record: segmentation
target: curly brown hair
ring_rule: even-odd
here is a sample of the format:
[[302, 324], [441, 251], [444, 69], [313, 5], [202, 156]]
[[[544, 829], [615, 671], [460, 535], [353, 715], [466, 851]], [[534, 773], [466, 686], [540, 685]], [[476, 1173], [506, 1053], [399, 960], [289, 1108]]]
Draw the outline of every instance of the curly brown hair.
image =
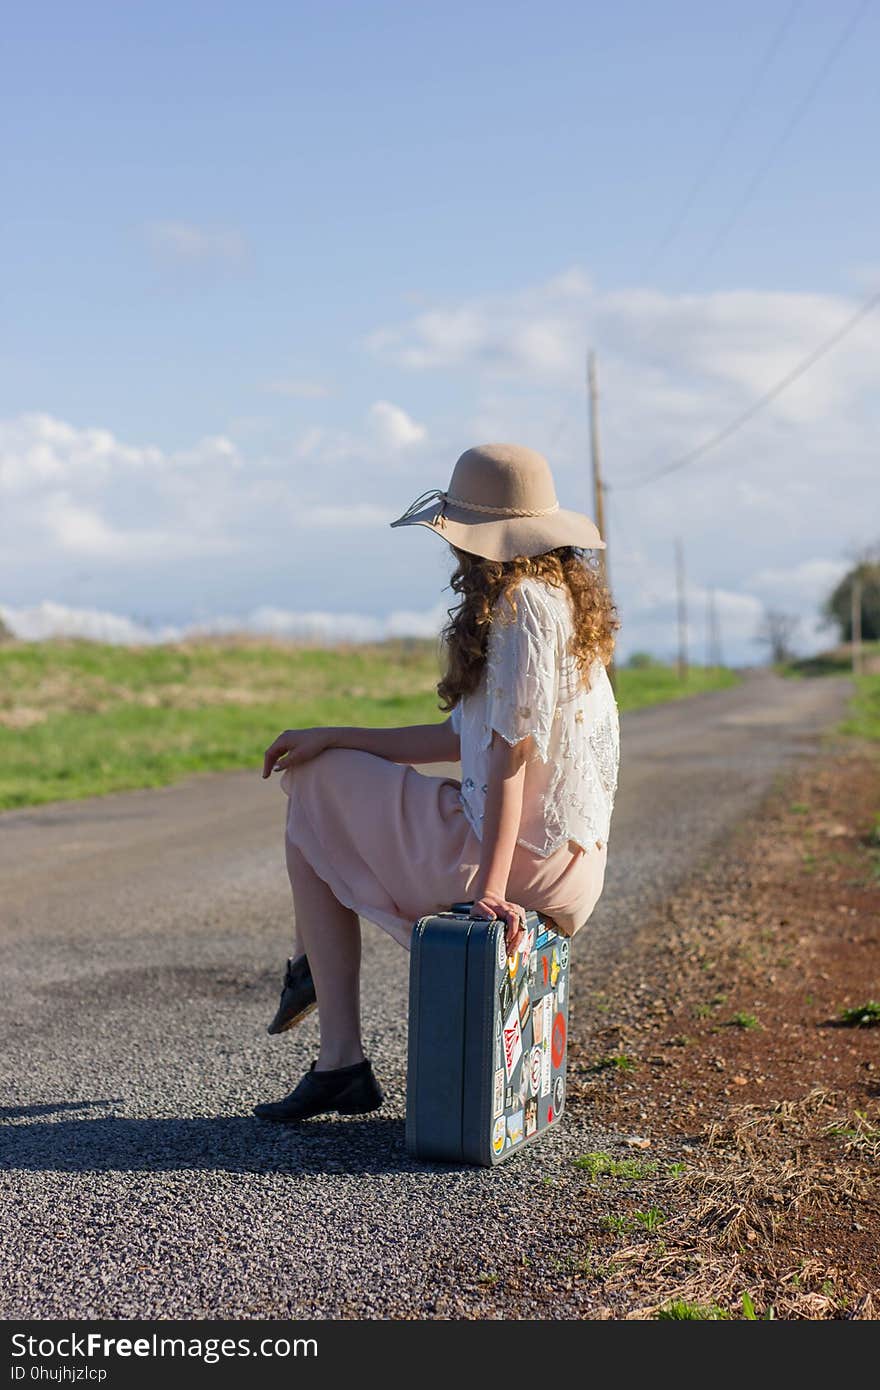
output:
[[502, 597], [516, 613], [515, 589], [523, 578], [541, 579], [557, 588], [567, 588], [572, 600], [575, 627], [570, 647], [586, 682], [590, 666], [598, 655], [606, 667], [612, 659], [615, 642], [614, 634], [620, 625], [610, 594], [600, 574], [587, 563], [581, 550], [565, 546], [531, 557], [518, 557], [509, 561], [494, 561], [451, 547], [458, 562], [449, 582], [453, 591], [463, 597], [457, 607], [449, 610], [449, 621], [441, 633], [446, 659], [446, 671], [436, 687], [443, 711], [449, 711], [476, 688], [485, 663], [490, 629], [497, 616], [493, 611]]

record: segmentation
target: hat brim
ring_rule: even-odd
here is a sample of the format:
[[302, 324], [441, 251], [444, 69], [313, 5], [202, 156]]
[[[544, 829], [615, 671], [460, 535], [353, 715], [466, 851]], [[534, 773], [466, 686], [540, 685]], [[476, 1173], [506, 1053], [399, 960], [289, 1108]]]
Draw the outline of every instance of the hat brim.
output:
[[447, 503], [441, 522], [436, 521], [438, 504], [435, 500], [421, 510], [392, 522], [390, 526], [424, 526], [458, 549], [497, 561], [511, 560], [519, 556], [531, 557], [564, 546], [597, 550], [607, 548], [594, 522], [584, 514], [562, 508], [543, 516], [507, 517], [484, 521], [473, 521], [473, 512]]

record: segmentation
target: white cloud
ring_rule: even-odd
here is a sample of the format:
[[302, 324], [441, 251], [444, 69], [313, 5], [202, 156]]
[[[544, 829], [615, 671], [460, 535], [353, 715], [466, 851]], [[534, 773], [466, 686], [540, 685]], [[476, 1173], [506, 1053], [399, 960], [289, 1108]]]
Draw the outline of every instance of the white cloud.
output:
[[764, 568], [746, 580], [748, 588], [763, 594], [773, 601], [791, 600], [819, 602], [827, 597], [852, 565], [842, 560], [817, 558], [801, 562], [788, 568]]
[[154, 560], [167, 559], [176, 555], [221, 555], [233, 552], [238, 547], [230, 537], [161, 528], [114, 527], [95, 509], [75, 503], [64, 491], [49, 494], [42, 509], [43, 522], [49, 534], [64, 553], [85, 558], [130, 561], [146, 558]]
[[[738, 290], [702, 295], [669, 296], [654, 292], [615, 292], [596, 299], [597, 329], [611, 346], [668, 377], [683, 374], [693, 383], [716, 382], [735, 389], [744, 405], [750, 403], [835, 332], [853, 315], [855, 304], [841, 296], [810, 293], [778, 293]], [[864, 358], [880, 348], [880, 323], [867, 319], [833, 352], [768, 406], [769, 417], [799, 423], [811, 423], [877, 380], [876, 362]]]
[[295, 611], [265, 606], [253, 610], [244, 620], [245, 630], [285, 637], [304, 638], [323, 642], [344, 641], [377, 641], [392, 637], [411, 637], [432, 638], [437, 636], [447, 616], [445, 606], [437, 605], [423, 611], [394, 610], [382, 617], [353, 612]]
[[[91, 597], [100, 603], [130, 585], [135, 612], [171, 603], [185, 609], [193, 592], [203, 596], [230, 587], [231, 571], [218, 562], [232, 558], [245, 586], [256, 571], [286, 573], [307, 548], [314, 550], [344, 534], [354, 564], [360, 541], [388, 527], [410, 497], [389, 457], [410, 456], [403, 441], [421, 439], [420, 428], [402, 411], [385, 416], [382, 424], [398, 447], [336, 429], [305, 428], [282, 455], [246, 458], [225, 434], [208, 435], [188, 446], [167, 452], [153, 445], [131, 446], [104, 429], [78, 427], [41, 413], [0, 421], [0, 594], [10, 601], [18, 594], [68, 600], [72, 564], [88, 566]], [[206, 562], [206, 586], [194, 575], [193, 564]], [[63, 587], [53, 591], [45, 577], [49, 571]]]
[[[549, 281], [510, 294], [486, 296], [417, 313], [408, 320], [375, 330], [365, 342], [375, 355], [409, 370], [454, 369], [481, 373], [487, 379], [512, 378], [565, 387], [582, 386], [586, 345], [602, 344], [604, 366], [620, 379], [622, 400], [630, 410], [646, 392], [667, 410], [698, 423], [713, 382], [730, 391], [722, 404], [746, 405], [846, 322], [855, 304], [841, 295], [796, 292], [778, 293], [744, 290], [675, 296], [651, 290], [599, 291], [576, 269]], [[768, 408], [770, 418], [803, 423], [814, 422], [877, 383], [880, 348], [880, 315], [864, 320], [841, 345]]]
[[15, 418], [0, 420], [0, 493], [21, 494], [44, 492], [48, 486], [65, 485], [81, 489], [100, 488], [126, 477], [132, 480], [217, 469], [227, 471], [240, 468], [242, 463], [235, 444], [223, 435], [206, 436], [190, 447], [166, 454], [153, 445], [131, 446], [119, 440], [109, 430], [91, 427], [80, 428], [43, 413], [25, 413]]
[[89, 427], [80, 429], [44, 413], [25, 413], [14, 419], [0, 420], [0, 493], [20, 493], [43, 490], [47, 485], [72, 482], [99, 484], [107, 481], [120, 469], [135, 472], [160, 467], [163, 461], [161, 451], [150, 446], [131, 448], [118, 441], [105, 429]]
[[324, 383], [312, 380], [293, 378], [289, 379], [276, 379], [264, 383], [262, 389], [269, 393], [291, 398], [310, 399], [322, 398], [329, 395], [329, 387]]
[[140, 561], [232, 554], [242, 546], [238, 523], [242, 496], [250, 482], [240, 477], [244, 463], [235, 445], [223, 435], [208, 435], [190, 447], [167, 453], [152, 445], [130, 446], [103, 428], [79, 428], [44, 414], [33, 413], [0, 422], [0, 547], [20, 567], [39, 555], [43, 562], [65, 556], [87, 558], [121, 572]]
[[0, 618], [19, 640], [34, 641], [55, 637], [79, 637], [119, 645], [140, 645], [179, 641], [194, 635], [220, 636], [238, 632], [331, 644], [338, 641], [371, 642], [393, 637], [435, 638], [446, 619], [446, 606], [437, 605], [425, 611], [395, 610], [383, 617], [354, 612], [335, 613], [319, 610], [296, 611], [265, 605], [259, 606], [240, 616], [227, 615], [188, 624], [166, 624], [151, 626], [112, 612], [89, 608], [80, 608], [49, 601], [28, 607], [0, 606]]
[[162, 265], [183, 268], [234, 268], [244, 264], [248, 255], [248, 246], [244, 235], [236, 228], [204, 226], [180, 220], [157, 220], [145, 224], [144, 233], [147, 244], [155, 260]]
[[27, 641], [38, 641], [53, 637], [77, 637], [119, 645], [130, 645], [179, 640], [180, 629], [172, 625], [156, 628], [149, 627], [125, 616], [90, 608], [77, 608], [47, 600], [36, 605], [18, 608], [0, 604], [0, 618], [16, 638]]
[[424, 426], [415, 422], [402, 408], [384, 400], [379, 400], [372, 405], [369, 412], [369, 420], [374, 436], [380, 444], [395, 450], [408, 448], [424, 442], [427, 437], [427, 431]]
[[535, 372], [544, 378], [567, 381], [582, 370], [580, 343], [583, 330], [580, 316], [589, 304], [589, 284], [579, 271], [573, 270], [540, 286], [505, 297], [489, 297], [464, 304], [424, 311], [405, 323], [381, 328], [369, 335], [365, 345], [376, 354], [403, 367], [417, 370], [470, 367], [504, 376]]
[[101, 516], [91, 509], [75, 504], [61, 492], [49, 496], [44, 512], [47, 526], [60, 546], [66, 551], [86, 555], [119, 555], [125, 553], [125, 545], [122, 533], [114, 531]]

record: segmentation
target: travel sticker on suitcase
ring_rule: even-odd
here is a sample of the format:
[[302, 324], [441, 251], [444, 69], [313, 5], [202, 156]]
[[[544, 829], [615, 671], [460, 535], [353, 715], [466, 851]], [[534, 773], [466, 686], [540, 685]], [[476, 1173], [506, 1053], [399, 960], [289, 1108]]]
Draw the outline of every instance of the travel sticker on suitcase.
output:
[[561, 1117], [565, 1102], [565, 1073], [567, 1030], [567, 982], [570, 944], [551, 929], [533, 929], [526, 938], [525, 948], [497, 967], [499, 1000], [502, 1010], [514, 994], [517, 1008], [511, 1007], [503, 1022], [504, 1058], [509, 1089], [507, 1095], [508, 1104], [502, 1112], [504, 1128], [497, 1122], [498, 1110], [492, 1107], [492, 1152], [497, 1157], [536, 1137]]

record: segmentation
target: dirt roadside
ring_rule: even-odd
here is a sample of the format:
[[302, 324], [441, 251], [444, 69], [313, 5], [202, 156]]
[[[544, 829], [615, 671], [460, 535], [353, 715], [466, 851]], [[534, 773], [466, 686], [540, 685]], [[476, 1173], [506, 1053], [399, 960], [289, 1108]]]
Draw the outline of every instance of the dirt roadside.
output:
[[[590, 1116], [591, 1130], [608, 1136], [605, 1147], [576, 1160], [573, 1177], [545, 1179], [554, 1192], [559, 1260], [533, 1262], [524, 1251], [516, 1265], [484, 1274], [485, 1290], [469, 1289], [469, 1316], [720, 1319], [724, 1318], [865, 1319], [880, 1315], [880, 1026], [841, 1023], [841, 1012], [880, 1000], [880, 756], [877, 745], [848, 742], [835, 745], [779, 784], [756, 818], [742, 828], [709, 870], [700, 873], [650, 921], [601, 994], [592, 994], [589, 1022], [576, 1027], [569, 1058], [569, 1111]], [[586, 961], [573, 992], [589, 998]]]

